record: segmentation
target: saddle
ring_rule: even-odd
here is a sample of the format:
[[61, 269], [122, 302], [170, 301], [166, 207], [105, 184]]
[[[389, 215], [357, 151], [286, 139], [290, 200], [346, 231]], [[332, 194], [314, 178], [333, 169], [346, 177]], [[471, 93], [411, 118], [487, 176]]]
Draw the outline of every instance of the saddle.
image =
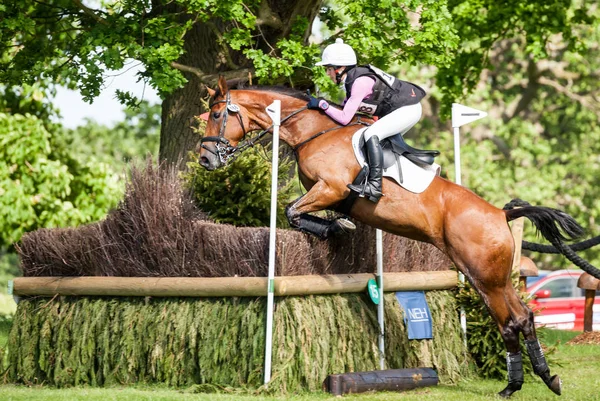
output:
[[[405, 142], [402, 136], [398, 134], [380, 142], [383, 152], [383, 176], [389, 178], [407, 190], [413, 193], [420, 193], [427, 189], [433, 180], [440, 172], [440, 166], [434, 162], [435, 157], [441, 153], [436, 150], [424, 150], [413, 148]], [[353, 136], [352, 145], [357, 161], [362, 167], [352, 183], [356, 185], [361, 185], [366, 181], [369, 173], [368, 164], [365, 159], [363, 129], [359, 129]], [[347, 198], [342, 201], [335, 209], [341, 213], [349, 214], [351, 208], [358, 197], [357, 193], [351, 191]]]
[[419, 165], [433, 165], [435, 157], [439, 156], [440, 152], [436, 150], [423, 150], [412, 147], [405, 142], [402, 135], [398, 134], [381, 141], [381, 145], [384, 155], [384, 168], [388, 168], [397, 162], [397, 157], [402, 156], [406, 157], [409, 160]]

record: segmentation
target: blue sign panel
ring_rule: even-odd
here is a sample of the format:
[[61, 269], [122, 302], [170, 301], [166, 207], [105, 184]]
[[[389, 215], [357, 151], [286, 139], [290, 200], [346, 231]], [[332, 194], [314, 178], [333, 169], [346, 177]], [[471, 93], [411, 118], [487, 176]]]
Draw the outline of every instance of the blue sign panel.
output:
[[396, 292], [396, 297], [404, 311], [404, 319], [408, 329], [408, 339], [430, 339], [433, 337], [432, 332], [432, 323], [430, 311], [423, 291], [407, 291], [403, 292]]

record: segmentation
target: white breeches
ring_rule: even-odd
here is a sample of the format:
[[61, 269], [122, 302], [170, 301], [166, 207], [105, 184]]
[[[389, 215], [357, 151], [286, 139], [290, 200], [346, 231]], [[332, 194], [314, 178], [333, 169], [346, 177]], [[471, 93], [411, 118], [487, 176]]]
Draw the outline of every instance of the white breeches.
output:
[[422, 113], [422, 107], [420, 103], [402, 107], [379, 119], [374, 123], [365, 131], [364, 136], [365, 141], [369, 140], [372, 136], [376, 135], [381, 140], [394, 135], [399, 134], [403, 135], [421, 119]]

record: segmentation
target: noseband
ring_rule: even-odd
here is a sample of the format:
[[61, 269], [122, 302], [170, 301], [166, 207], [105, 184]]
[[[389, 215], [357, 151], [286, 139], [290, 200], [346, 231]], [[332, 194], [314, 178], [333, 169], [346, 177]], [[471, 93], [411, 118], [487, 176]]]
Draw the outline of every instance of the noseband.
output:
[[[266, 129], [260, 132], [257, 136], [242, 143], [237, 146], [232, 146], [227, 138], [224, 137], [228, 116], [230, 112], [236, 115], [240, 123], [243, 133], [242, 139], [246, 136], [247, 132], [245, 128], [241, 114], [239, 113], [241, 109], [237, 104], [231, 103], [231, 98], [229, 90], [226, 95], [226, 99], [215, 102], [210, 105], [210, 110], [216, 105], [222, 103], [226, 103], [224, 110], [224, 114], [218, 136], [205, 137], [201, 139], [201, 147], [211, 153], [218, 157], [222, 164], [226, 164], [247, 149], [254, 146], [257, 141], [270, 132], [274, 125], [272, 125]], [[308, 108], [305, 106], [293, 112], [281, 120], [282, 123]], [[216, 151], [210, 150], [204, 143], [207, 142], [214, 142]]]

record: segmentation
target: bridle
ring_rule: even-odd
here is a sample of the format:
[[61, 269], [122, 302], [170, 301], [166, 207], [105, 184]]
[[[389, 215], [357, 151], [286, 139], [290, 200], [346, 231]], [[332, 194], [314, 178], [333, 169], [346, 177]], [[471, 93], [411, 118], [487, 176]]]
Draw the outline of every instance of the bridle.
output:
[[[272, 125], [266, 129], [261, 131], [258, 135], [239, 144], [236, 146], [232, 146], [228, 139], [224, 137], [227, 122], [229, 113], [235, 114], [239, 120], [243, 133], [242, 139], [248, 134], [243, 123], [243, 119], [240, 113], [240, 106], [231, 102], [230, 92], [228, 91], [224, 100], [216, 101], [209, 106], [211, 110], [217, 104], [225, 103], [224, 114], [218, 136], [205, 137], [201, 139], [201, 147], [211, 153], [218, 157], [222, 164], [226, 164], [230, 161], [234, 160], [237, 156], [249, 148], [254, 146], [263, 136], [270, 132], [274, 125]], [[293, 112], [282, 119], [280, 123], [282, 124], [295, 115], [307, 109], [306, 106]], [[216, 151], [210, 150], [204, 143], [207, 142], [214, 142]]]
[[[210, 110], [217, 104], [225, 103], [224, 114], [218, 136], [205, 137], [201, 139], [201, 147], [219, 158], [220, 162], [224, 165], [233, 160], [239, 155], [249, 148], [252, 147], [274, 127], [274, 124], [263, 130], [254, 137], [239, 143], [238, 146], [232, 146], [228, 139], [224, 137], [227, 122], [229, 113], [236, 114], [243, 132], [242, 139], [248, 134], [243, 123], [242, 117], [239, 113], [241, 109], [238, 105], [231, 102], [230, 92], [228, 91], [224, 100], [217, 101], [209, 105]], [[298, 149], [307, 143], [324, 134], [345, 127], [343, 126], [337, 126], [319, 132], [306, 140], [291, 148], [296, 154]], [[305, 106], [287, 115], [281, 120], [280, 124], [282, 124], [294, 116], [309, 108]], [[346, 126], [361, 125], [369, 126], [370, 124], [363, 121], [359, 117], [357, 121]], [[206, 142], [215, 142], [215, 152], [203, 144]]]

